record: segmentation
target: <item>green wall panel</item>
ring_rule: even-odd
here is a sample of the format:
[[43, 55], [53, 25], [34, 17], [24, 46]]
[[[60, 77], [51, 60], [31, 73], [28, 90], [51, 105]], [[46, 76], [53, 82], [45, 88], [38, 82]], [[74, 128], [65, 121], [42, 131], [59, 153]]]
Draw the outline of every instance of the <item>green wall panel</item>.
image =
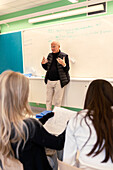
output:
[[[28, 23], [28, 19], [26, 19], [18, 21], [12, 22], [13, 23], [3, 24], [1, 26], [1, 33], [8, 32], [18, 31], [21, 30], [25, 29], [38, 27], [43, 26], [49, 25], [52, 24], [56, 24], [58, 23], [71, 21], [76, 20], [84, 19], [98, 16], [102, 15], [105, 16], [103, 15], [108, 15], [113, 14], [113, 1], [109, 1], [111, 2], [107, 2], [107, 13], [98, 15], [88, 16], [85, 14], [73, 16], [59, 19], [52, 20], [50, 21], [42, 22], [34, 24], [30, 24]], [[33, 13], [42, 11], [55, 8], [68, 5], [73, 4], [71, 3], [67, 0], [63, 0], [49, 4], [44, 5], [42, 6], [38, 6], [34, 8], [28, 9], [5, 15], [0, 16], [0, 20], [8, 19], [11, 18], [20, 16]], [[79, 0], [78, 2], [80, 2], [78, 3], [82, 2], [87, 0]]]
[[12, 33], [0, 35], [0, 73], [6, 70], [10, 70], [17, 71], [23, 73], [23, 60], [22, 51], [22, 47], [21, 32], [14, 32], [16, 33]]

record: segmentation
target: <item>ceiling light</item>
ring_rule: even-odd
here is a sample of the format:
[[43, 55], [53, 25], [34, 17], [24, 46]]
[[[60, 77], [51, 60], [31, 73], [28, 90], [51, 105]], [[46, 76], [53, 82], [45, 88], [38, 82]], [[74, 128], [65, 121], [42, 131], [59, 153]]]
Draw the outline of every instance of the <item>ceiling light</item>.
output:
[[79, 1], [77, 0], [67, 0], [70, 1], [71, 3], [75, 3]]
[[104, 8], [103, 4], [99, 4], [101, 5], [97, 5], [83, 8], [69, 11], [60, 13], [54, 14], [49, 15], [36, 18], [30, 19], [28, 21], [29, 23], [33, 23], [42, 22], [44, 21], [56, 19], [66, 17], [77, 15], [91, 12], [99, 11], [104, 10]]

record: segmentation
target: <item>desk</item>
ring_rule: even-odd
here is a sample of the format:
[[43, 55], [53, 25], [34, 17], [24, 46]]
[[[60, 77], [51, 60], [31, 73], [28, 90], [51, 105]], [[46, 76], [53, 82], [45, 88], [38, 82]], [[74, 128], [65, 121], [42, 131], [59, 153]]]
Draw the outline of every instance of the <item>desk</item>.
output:
[[[71, 78], [70, 82], [65, 88], [64, 96], [63, 97], [62, 106], [78, 108], [83, 108], [84, 104], [84, 100], [89, 83], [93, 80], [98, 78]], [[29, 79], [30, 85], [29, 102], [39, 103], [46, 104], [46, 84], [44, 82], [44, 78], [40, 77], [30, 77]], [[105, 79], [107, 80], [113, 84], [113, 78], [109, 79]], [[53, 103], [54, 105], [54, 100]]]

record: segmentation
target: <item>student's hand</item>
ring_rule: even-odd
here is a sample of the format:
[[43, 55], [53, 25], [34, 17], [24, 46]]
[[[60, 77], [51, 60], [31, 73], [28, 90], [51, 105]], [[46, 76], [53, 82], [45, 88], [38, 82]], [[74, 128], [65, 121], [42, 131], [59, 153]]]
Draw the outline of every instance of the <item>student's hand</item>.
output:
[[42, 64], [46, 64], [48, 61], [44, 56], [41, 63]]
[[54, 112], [51, 111], [51, 112], [45, 115], [41, 118], [38, 120], [44, 125], [48, 119], [53, 117], [54, 116]]
[[65, 59], [65, 57], [62, 58], [64, 59], [58, 58], [57, 59], [58, 63], [61, 64], [64, 68], [66, 66]]

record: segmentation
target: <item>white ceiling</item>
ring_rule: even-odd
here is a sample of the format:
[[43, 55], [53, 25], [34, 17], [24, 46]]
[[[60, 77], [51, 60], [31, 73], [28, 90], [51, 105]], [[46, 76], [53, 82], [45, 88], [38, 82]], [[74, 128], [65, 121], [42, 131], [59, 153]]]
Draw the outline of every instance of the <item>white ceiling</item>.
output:
[[61, 1], [59, 0], [0, 0], [0, 15], [3, 15], [11, 13], [18, 11], [19, 11], [31, 8], [42, 5], [55, 2], [57, 1]]

